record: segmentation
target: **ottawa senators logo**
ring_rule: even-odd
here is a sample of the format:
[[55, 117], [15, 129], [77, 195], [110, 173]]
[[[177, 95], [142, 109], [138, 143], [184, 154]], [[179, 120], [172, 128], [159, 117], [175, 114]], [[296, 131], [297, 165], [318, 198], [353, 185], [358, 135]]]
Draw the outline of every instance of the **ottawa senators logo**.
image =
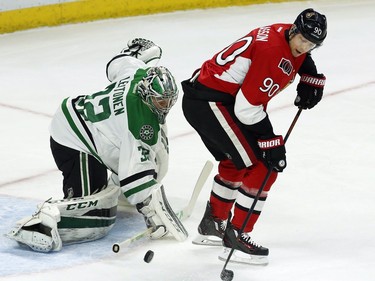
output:
[[293, 66], [291, 62], [288, 60], [284, 58], [282, 58], [279, 63], [278, 67], [284, 72], [282, 73], [288, 74], [286, 75], [290, 76], [293, 70]]
[[140, 130], [140, 136], [142, 140], [150, 140], [154, 135], [154, 130], [152, 126], [148, 125], [143, 125]]
[[314, 15], [315, 17], [315, 12], [308, 12], [310, 13], [306, 13], [306, 18], [309, 19], [313, 17]]

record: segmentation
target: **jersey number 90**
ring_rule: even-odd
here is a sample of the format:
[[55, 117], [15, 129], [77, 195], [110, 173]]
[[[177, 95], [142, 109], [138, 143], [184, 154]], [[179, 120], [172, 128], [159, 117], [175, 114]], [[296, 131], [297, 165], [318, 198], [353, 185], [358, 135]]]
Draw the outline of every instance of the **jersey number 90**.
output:
[[259, 88], [261, 92], [267, 93], [268, 96], [271, 97], [276, 94], [279, 90], [280, 86], [278, 85], [280, 84], [274, 83], [273, 79], [268, 77], [269, 78], [265, 78], [263, 82], [263, 86]]

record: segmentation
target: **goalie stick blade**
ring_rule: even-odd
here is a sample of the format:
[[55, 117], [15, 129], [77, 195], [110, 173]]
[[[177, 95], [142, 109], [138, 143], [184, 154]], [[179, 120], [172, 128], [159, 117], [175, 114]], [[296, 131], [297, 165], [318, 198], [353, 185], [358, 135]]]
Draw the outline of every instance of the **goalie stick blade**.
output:
[[[198, 178], [196, 183], [188, 205], [178, 212], [177, 211], [176, 215], [180, 220], [184, 220], [190, 217], [191, 213], [195, 206], [198, 197], [211, 172], [213, 168], [213, 163], [208, 160], [205, 164]], [[116, 253], [120, 252], [121, 249], [129, 246], [135, 242], [141, 239], [149, 237], [151, 232], [152, 232], [152, 228], [149, 228], [121, 242], [116, 243], [112, 245], [112, 251]]]
[[201, 235], [199, 234], [192, 240], [192, 244], [198, 245], [209, 246], [222, 246], [222, 240], [219, 238], [215, 236]]
[[194, 208], [199, 195], [210, 174], [211, 173], [213, 168], [213, 164], [212, 162], [208, 160], [205, 164], [198, 178], [196, 183], [188, 205], [182, 210], [177, 215], [180, 220], [184, 220], [190, 217]]

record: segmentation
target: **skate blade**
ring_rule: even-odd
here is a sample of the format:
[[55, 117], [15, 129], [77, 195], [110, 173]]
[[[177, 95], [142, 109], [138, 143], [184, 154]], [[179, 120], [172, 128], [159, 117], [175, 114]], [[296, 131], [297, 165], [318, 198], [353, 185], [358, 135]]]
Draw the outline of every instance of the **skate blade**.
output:
[[[268, 257], [266, 256], [259, 256], [247, 254], [241, 251], [235, 250], [234, 251], [229, 261], [229, 262], [234, 263], [246, 264], [255, 265], [267, 265], [268, 263]], [[218, 256], [219, 260], [224, 261], [226, 261], [231, 250], [231, 248], [224, 247], [222, 253]]]
[[198, 245], [209, 246], [222, 246], [222, 240], [219, 238], [215, 236], [205, 235], [200, 235], [200, 234], [192, 240], [192, 244]]

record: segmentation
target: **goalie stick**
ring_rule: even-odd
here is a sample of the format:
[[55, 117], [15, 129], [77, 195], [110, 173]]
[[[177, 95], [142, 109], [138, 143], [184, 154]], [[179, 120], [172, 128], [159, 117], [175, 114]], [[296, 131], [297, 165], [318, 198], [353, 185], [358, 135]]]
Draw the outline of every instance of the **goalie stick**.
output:
[[[194, 208], [199, 195], [205, 183], [213, 168], [213, 163], [208, 160], [205, 164], [198, 178], [194, 188], [193, 192], [189, 201], [187, 205], [181, 210], [176, 213], [177, 217], [181, 220], [184, 220], [190, 217]], [[152, 228], [149, 228], [121, 242], [113, 244], [112, 249], [113, 252], [118, 253], [121, 249], [129, 246], [133, 243], [143, 238], [148, 237], [152, 233]]]

